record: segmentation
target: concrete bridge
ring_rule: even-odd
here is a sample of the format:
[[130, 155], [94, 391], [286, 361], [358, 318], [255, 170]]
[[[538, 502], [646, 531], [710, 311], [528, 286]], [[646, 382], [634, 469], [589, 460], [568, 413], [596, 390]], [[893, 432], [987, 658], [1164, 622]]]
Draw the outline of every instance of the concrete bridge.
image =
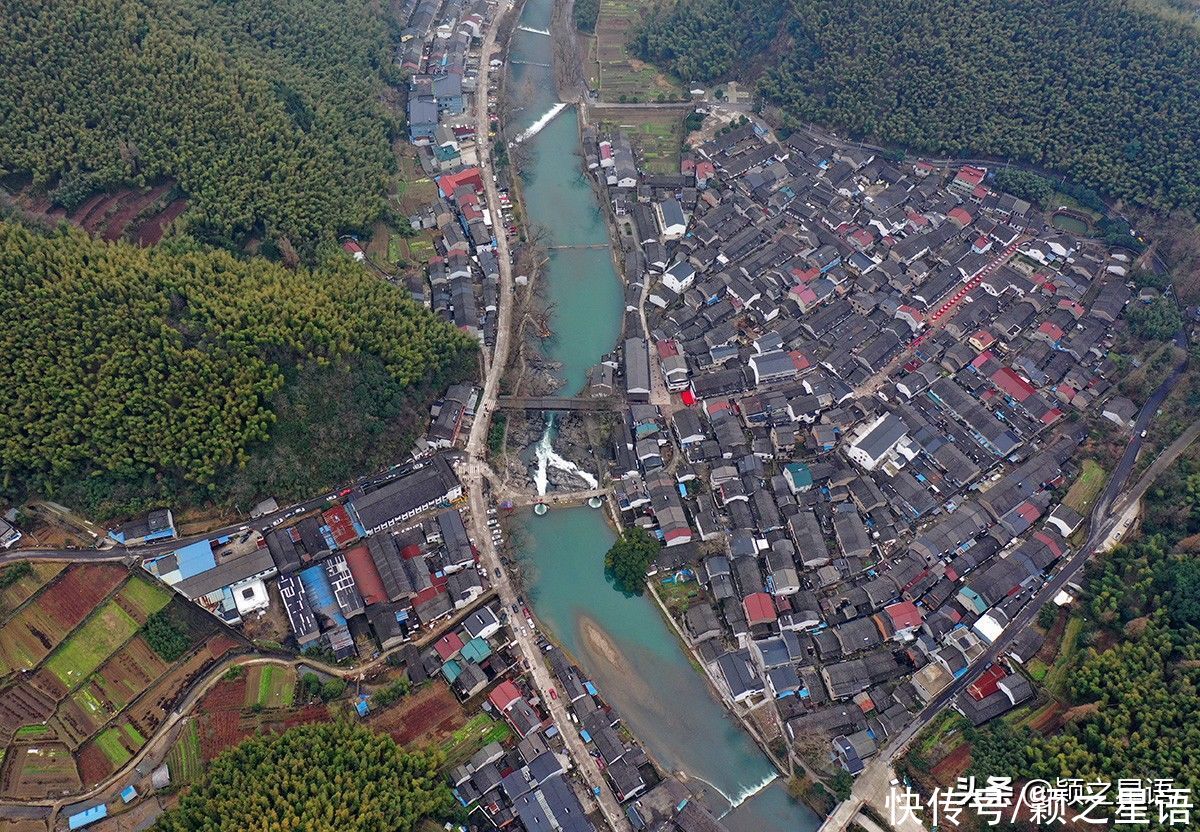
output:
[[604, 412], [617, 411], [623, 407], [623, 403], [618, 397], [571, 397], [503, 396], [497, 398], [497, 408], [502, 410], [593, 412]]

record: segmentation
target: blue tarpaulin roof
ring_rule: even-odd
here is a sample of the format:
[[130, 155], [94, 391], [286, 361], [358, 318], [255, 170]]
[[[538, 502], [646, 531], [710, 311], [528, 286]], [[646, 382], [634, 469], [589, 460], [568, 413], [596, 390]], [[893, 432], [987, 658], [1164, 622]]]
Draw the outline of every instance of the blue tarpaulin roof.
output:
[[69, 817], [68, 822], [69, 829], [73, 830], [78, 829], [105, 818], [108, 813], [106, 804], [100, 804]]
[[122, 799], [126, 804], [132, 801], [137, 797], [138, 793], [133, 785], [129, 785], [122, 790], [120, 794]]
[[175, 551], [176, 558], [181, 576], [185, 580], [203, 572], [213, 569], [216, 565], [210, 542], [206, 539], [183, 547]]

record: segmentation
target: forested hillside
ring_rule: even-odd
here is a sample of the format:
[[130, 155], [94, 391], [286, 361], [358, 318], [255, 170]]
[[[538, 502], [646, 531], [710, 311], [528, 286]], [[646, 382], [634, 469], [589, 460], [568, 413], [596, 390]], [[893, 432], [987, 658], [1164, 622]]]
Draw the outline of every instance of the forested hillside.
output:
[[788, 11], [787, 3], [768, 0], [675, 0], [675, 2], [652, 6], [645, 12], [644, 23], [633, 39], [632, 48], [640, 57], [668, 69], [686, 84], [697, 82], [706, 83], [740, 73], [755, 56], [767, 48]]
[[336, 250], [325, 265], [295, 272], [263, 260], [238, 260], [229, 253], [179, 245], [142, 249], [126, 244], [106, 244], [65, 228], [45, 237], [17, 225], [0, 223], [0, 317], [10, 323], [0, 331], [0, 362], [4, 367], [4, 394], [0, 399], [0, 472], [5, 490], [38, 489], [104, 514], [137, 509], [138, 501], [173, 495], [251, 498], [276, 491], [283, 497], [324, 486], [378, 460], [381, 450], [402, 451], [431, 393], [474, 370], [474, 345], [468, 338], [413, 303], [405, 293], [371, 275]]
[[374, 734], [360, 726], [341, 722], [297, 727], [277, 736], [260, 736], [248, 740], [218, 757], [208, 768], [204, 781], [183, 797], [178, 808], [162, 815], [153, 828], [159, 832], [200, 832], [204, 830], [301, 830], [305, 832], [408, 832], [424, 817], [447, 818], [458, 805], [437, 768], [438, 759], [428, 754], [403, 752], [390, 737]]
[[52, 3], [6, 2], [0, 15], [0, 170], [32, 175], [34, 185], [47, 188], [58, 203], [71, 208], [94, 190], [171, 179], [188, 195], [192, 208], [184, 218], [195, 232], [216, 241], [237, 240], [252, 233], [287, 237], [298, 246], [329, 232], [364, 227], [380, 214], [385, 177], [395, 167], [388, 140], [394, 124], [381, 105], [382, 80], [395, 72], [388, 60], [388, 29], [376, 3], [365, 0], [76, 0]]
[[[982, 0], [791, 0], [787, 8], [789, 40], [760, 82], [762, 94], [797, 119], [831, 125], [900, 146], [947, 155], [982, 154], [1025, 161], [1066, 174], [1109, 195], [1160, 208], [1200, 206], [1200, 32], [1124, 0]], [[686, 82], [736, 74], [756, 58], [742, 50], [748, 45], [759, 47], [774, 32], [758, 31], [749, 45], [740, 31], [746, 20], [769, 21], [777, 5], [771, 0], [740, 0], [748, 9], [712, 0], [679, 0], [649, 20], [634, 42], [641, 55], [672, 70]]]

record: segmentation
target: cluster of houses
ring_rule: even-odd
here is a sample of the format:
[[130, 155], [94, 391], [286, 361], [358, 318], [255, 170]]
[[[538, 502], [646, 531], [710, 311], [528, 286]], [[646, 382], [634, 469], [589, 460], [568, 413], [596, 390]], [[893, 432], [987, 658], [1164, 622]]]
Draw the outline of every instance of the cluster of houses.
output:
[[477, 92], [479, 61], [477, 47], [497, 4], [483, 0], [408, 0], [402, 13], [409, 22], [403, 34], [398, 64], [410, 76], [407, 107], [407, 123], [410, 142], [417, 147], [423, 170], [438, 183], [434, 201], [408, 219], [413, 231], [435, 231], [435, 255], [428, 262], [428, 283], [417, 279], [408, 286], [415, 299], [487, 346], [494, 345], [499, 287], [499, 268], [496, 258], [496, 234], [512, 230], [511, 205], [505, 192], [498, 207], [488, 207], [475, 144], [489, 137], [477, 138], [471, 103]]
[[[511, 729], [513, 742], [489, 744], [450, 774], [456, 797], [468, 811], [482, 814], [490, 828], [508, 828], [516, 820], [529, 832], [546, 829], [590, 831], [595, 828], [585, 815], [577, 785], [565, 777], [568, 763], [557, 728], [545, 713], [535, 691], [526, 688], [519, 677], [505, 675], [513, 663], [505, 640], [505, 611], [486, 605], [466, 619], [460, 632], [450, 633], [410, 663], [409, 674], [415, 681], [440, 673], [464, 701], [480, 694], [482, 709], [504, 719]], [[689, 793], [670, 777], [664, 780], [644, 751], [621, 727], [619, 714], [600, 695], [595, 686], [563, 652], [542, 641], [543, 655], [557, 682], [552, 694], [568, 705], [570, 718], [593, 756], [597, 758], [609, 788], [626, 809], [636, 828], [662, 831], [722, 829], [703, 806], [686, 809]], [[479, 675], [472, 671], [481, 654], [494, 662]]]
[[[662, 580], [697, 579], [705, 590], [681, 622], [712, 679], [735, 710], [772, 700], [776, 735], [793, 742], [824, 736], [832, 756], [852, 773], [979, 659], [1067, 554], [1084, 518], [1058, 501], [1089, 420], [1107, 419], [1128, 431], [1138, 407], [1116, 393], [1109, 350], [1131, 293], [1127, 252], [1060, 231], [1027, 202], [989, 187], [987, 170], [889, 162], [864, 149], [824, 147], [798, 134], [781, 143], [753, 123], [724, 132], [685, 156], [678, 176], [630, 172], [626, 139], [589, 135], [588, 165], [606, 187], [625, 243], [626, 337], [620, 362], [629, 409], [614, 435], [611, 472], [626, 519], [656, 533], [664, 546], [651, 574]], [[962, 695], [955, 706], [978, 725], [1034, 697], [1017, 665], [1033, 657], [1041, 638], [1029, 630]]]
[[490, 6], [481, 0], [407, 0], [399, 14], [409, 22], [401, 34], [400, 53], [396, 58], [400, 69], [410, 77], [407, 110], [408, 136], [413, 143], [434, 147], [434, 163], [440, 167], [445, 161], [443, 144], [453, 145], [453, 153], [458, 155], [457, 139], [469, 136], [473, 137], [470, 118], [466, 115], [469, 98], [476, 90], [479, 58], [471, 53], [472, 44], [480, 39], [490, 15]]
[[[386, 650], [476, 602], [485, 592], [488, 582], [455, 504], [463, 495], [461, 483], [443, 455], [436, 455], [407, 474], [367, 491], [352, 491], [344, 501], [330, 500], [324, 510], [311, 512], [291, 525], [276, 525], [263, 534], [249, 529], [239, 535], [200, 540], [142, 561], [145, 569], [231, 626], [271, 606], [272, 595], [267, 582], [275, 580], [292, 636], [301, 649], [322, 645], [340, 659], [356, 654], [359, 646]], [[154, 512], [150, 517], [124, 528], [124, 534], [138, 534], [168, 512]]]
[[489, 346], [494, 345], [498, 315], [500, 269], [495, 240], [496, 227], [486, 201], [481, 171], [473, 166], [437, 176], [438, 198], [431, 209], [430, 227], [437, 229], [436, 254], [428, 263], [429, 290], [428, 305], [450, 323]]

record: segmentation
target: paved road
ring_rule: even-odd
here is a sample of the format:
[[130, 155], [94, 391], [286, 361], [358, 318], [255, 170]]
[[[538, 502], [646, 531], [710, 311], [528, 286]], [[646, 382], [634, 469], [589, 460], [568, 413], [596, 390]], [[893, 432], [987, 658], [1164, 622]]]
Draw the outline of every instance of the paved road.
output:
[[[1075, 577], [1112, 530], [1120, 511], [1112, 511], [1143, 445], [1142, 432], [1148, 428], [1158, 409], [1187, 369], [1188, 357], [1184, 358], [1162, 382], [1141, 409], [1134, 425], [1131, 440], [1120, 462], [1110, 477], [1091, 514], [1089, 535], [1084, 545], [1066, 560], [1056, 573], [1005, 628], [968, 671], [928, 704], [905, 730], [889, 743], [885, 751], [875, 757], [857, 779], [850, 799], [842, 803], [821, 827], [821, 832], [845, 829], [866, 801], [879, 808], [890, 787], [892, 761], [902, 754], [913, 737], [944, 709], [986, 668], [1003, 655], [1015, 637], [1031, 625], [1041, 607], [1050, 602], [1065, 585]], [[1186, 349], [1186, 340], [1181, 332], [1175, 342]], [[1123, 510], [1127, 506], [1129, 498], [1123, 498], [1118, 507]], [[1176, 456], [1187, 445], [1175, 449]]]
[[[493, 581], [503, 605], [507, 610], [519, 602], [509, 574], [502, 563], [486, 524], [488, 504], [484, 491], [486, 440], [491, 417], [496, 408], [500, 381], [508, 362], [512, 325], [513, 289], [511, 263], [506, 236], [500, 233], [497, 238], [497, 259], [500, 270], [500, 293], [496, 343], [489, 361], [485, 358], [486, 378], [466, 447], [466, 460], [460, 470], [469, 502], [471, 531], [488, 574], [501, 576]], [[595, 759], [591, 757], [569, 717], [562, 699], [549, 695], [554, 683], [543, 660], [534, 629], [522, 625], [520, 616], [513, 616], [511, 621], [517, 645], [529, 667], [529, 676], [542, 701], [554, 720], [576, 766], [591, 787], [600, 789], [599, 806], [612, 829], [621, 832], [630, 828], [621, 807], [605, 783]], [[489, 206], [499, 206], [497, 187], [491, 175], [491, 144], [488, 138], [489, 117], [487, 107], [491, 55], [495, 47], [496, 25], [489, 27], [482, 48], [475, 106], [478, 154]]]
[[252, 530], [267, 532], [288, 518], [310, 513], [324, 508], [331, 497], [336, 498], [348, 488], [369, 488], [385, 484], [412, 471], [419, 463], [409, 462], [395, 465], [383, 472], [370, 476], [361, 477], [354, 483], [284, 507], [270, 514], [217, 528], [204, 533], [184, 536], [161, 542], [135, 546], [113, 544], [101, 549], [81, 548], [16, 548], [0, 553], [0, 565], [21, 560], [64, 560], [98, 562], [142, 559], [170, 552], [190, 543], [223, 536], [233, 536]]

